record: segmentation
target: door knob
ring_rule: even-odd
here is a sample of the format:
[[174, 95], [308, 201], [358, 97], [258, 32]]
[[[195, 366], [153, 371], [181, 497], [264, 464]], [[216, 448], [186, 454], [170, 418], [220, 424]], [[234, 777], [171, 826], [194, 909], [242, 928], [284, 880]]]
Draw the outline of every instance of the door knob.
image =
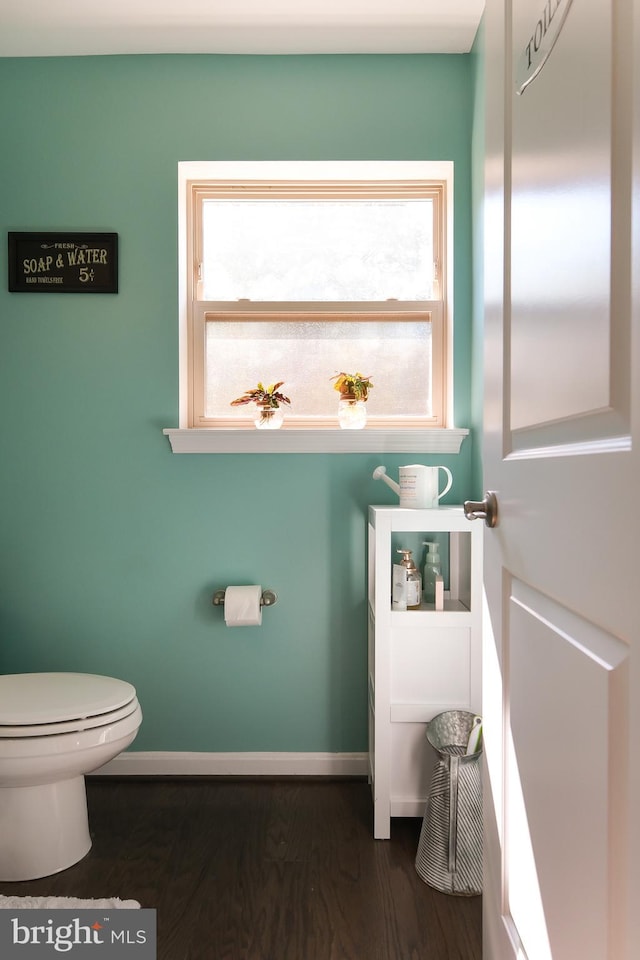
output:
[[497, 526], [498, 520], [498, 505], [496, 495], [494, 491], [487, 491], [484, 501], [464, 501], [464, 508], [465, 517], [469, 520], [484, 519], [487, 526], [493, 528]]

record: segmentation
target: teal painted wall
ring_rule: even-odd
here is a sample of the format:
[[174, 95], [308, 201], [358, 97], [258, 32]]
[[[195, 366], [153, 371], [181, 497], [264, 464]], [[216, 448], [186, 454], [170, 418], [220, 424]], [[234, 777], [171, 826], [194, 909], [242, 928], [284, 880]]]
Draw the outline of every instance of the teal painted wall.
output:
[[[471, 416], [471, 174], [472, 75], [468, 56], [352, 56], [324, 57], [136, 56], [0, 60], [0, 206], [2, 230], [114, 230], [120, 235], [120, 293], [113, 295], [11, 294], [0, 289], [0, 402], [4, 451], [0, 460], [0, 671], [79, 670], [120, 676], [136, 684], [146, 718], [135, 745], [137, 750], [360, 751], [366, 749], [366, 505], [393, 502], [392, 492], [371, 478], [377, 455], [173, 455], [161, 428], [177, 424], [177, 162], [186, 159], [453, 159], [455, 163], [455, 357], [457, 426], [468, 426]], [[228, 629], [210, 601], [216, 587], [258, 581], [279, 593], [278, 605], [264, 613], [263, 627]], [[472, 445], [466, 440], [459, 457], [419, 457], [424, 463], [444, 462], [454, 471], [455, 485], [446, 502], [459, 502], [470, 494]], [[393, 476], [408, 456], [382, 457]], [[0, 268], [6, 277], [6, 247], [2, 241]]]

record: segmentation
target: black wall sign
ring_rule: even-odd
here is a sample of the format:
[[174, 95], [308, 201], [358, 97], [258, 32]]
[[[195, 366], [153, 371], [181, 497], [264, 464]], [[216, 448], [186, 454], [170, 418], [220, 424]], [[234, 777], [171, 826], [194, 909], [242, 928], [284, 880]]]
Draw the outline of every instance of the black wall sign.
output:
[[9, 292], [118, 293], [118, 233], [30, 233], [8, 232]]

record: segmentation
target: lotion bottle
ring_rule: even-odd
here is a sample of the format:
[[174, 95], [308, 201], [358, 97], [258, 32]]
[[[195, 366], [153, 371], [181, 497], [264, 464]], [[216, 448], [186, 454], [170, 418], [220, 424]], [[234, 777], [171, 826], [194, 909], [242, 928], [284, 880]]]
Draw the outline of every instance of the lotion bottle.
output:
[[442, 574], [439, 552], [439, 545], [437, 542], [423, 541], [423, 544], [428, 548], [425, 557], [423, 582], [424, 586], [424, 598], [425, 602], [435, 604], [436, 594], [436, 578]]
[[412, 557], [412, 550], [407, 550], [399, 549], [396, 551], [404, 556], [400, 565], [406, 568], [406, 605], [408, 610], [420, 608], [422, 596], [422, 581], [420, 573], [416, 567]]

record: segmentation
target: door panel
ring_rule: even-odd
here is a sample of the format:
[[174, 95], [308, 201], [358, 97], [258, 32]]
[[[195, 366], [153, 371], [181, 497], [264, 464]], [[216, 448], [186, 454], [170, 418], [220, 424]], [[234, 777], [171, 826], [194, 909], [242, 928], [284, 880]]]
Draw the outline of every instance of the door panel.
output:
[[[611, 6], [601, 0], [583, 0], [573, 3], [553, 51], [540, 74], [521, 94], [513, 94], [511, 232], [511, 429], [516, 430], [609, 407], [609, 311], [611, 228]], [[543, 5], [537, 0], [514, 4], [512, 52], [515, 69], [529, 43]], [[585, 57], [589, 49], [598, 49], [598, 57]]]
[[[640, 809], [640, 753], [632, 736], [640, 727], [640, 592], [637, 578], [640, 517], [635, 505], [640, 484], [640, 338], [637, 334], [640, 279], [639, 43], [640, 0], [488, 0], [485, 16], [486, 69], [485, 266], [485, 488], [497, 492], [500, 525], [485, 536], [485, 607], [483, 667], [483, 707], [485, 738], [485, 960], [633, 960], [640, 955], [640, 836], [635, 811]], [[523, 51], [555, 10], [566, 17], [549, 55], [535, 78], [519, 93]]]
[[[552, 957], [571, 947], [577, 956], [606, 956], [607, 932], [607, 875], [618, 866], [609, 862], [609, 829], [618, 820], [610, 790], [610, 743], [617, 738], [626, 741], [627, 729], [617, 729], [615, 692], [626, 683], [627, 646], [517, 580], [511, 584], [506, 658], [508, 666], [505, 692], [512, 742], [508, 751], [505, 778], [507, 794], [514, 793], [507, 803], [505, 854], [509, 910], [529, 956], [538, 955], [528, 949], [526, 930], [529, 922], [529, 879], [521, 870], [523, 822], [519, 804], [523, 804], [539, 882]], [[586, 916], [581, 906], [586, 902], [591, 905]], [[616, 772], [618, 777], [626, 777], [625, 769]], [[564, 942], [570, 930], [570, 942]]]

